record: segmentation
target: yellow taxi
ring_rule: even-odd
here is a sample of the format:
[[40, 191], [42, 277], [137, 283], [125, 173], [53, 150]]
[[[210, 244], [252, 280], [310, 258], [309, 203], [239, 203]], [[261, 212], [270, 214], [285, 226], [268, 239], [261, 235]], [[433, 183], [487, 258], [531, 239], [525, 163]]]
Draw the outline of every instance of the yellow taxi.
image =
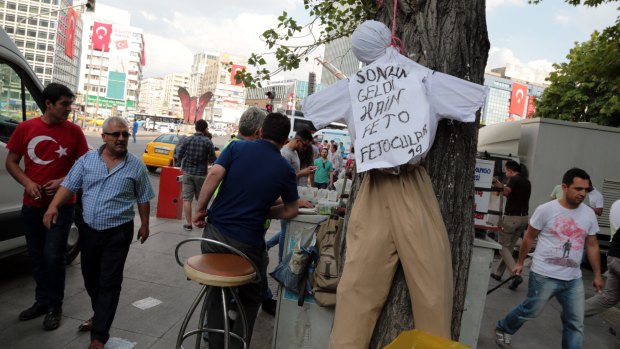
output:
[[146, 146], [142, 159], [147, 168], [151, 172], [156, 172], [157, 168], [174, 165], [174, 153], [176, 146], [179, 142], [180, 138], [177, 134], [171, 133], [159, 135], [155, 140], [148, 143]]

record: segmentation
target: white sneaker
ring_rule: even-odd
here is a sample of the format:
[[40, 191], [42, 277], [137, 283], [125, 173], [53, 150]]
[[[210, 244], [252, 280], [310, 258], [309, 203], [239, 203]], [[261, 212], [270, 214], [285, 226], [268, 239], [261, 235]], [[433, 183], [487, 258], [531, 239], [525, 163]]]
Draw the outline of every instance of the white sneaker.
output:
[[511, 348], [511, 335], [500, 330], [496, 328], [495, 331], [496, 339], [495, 337], [496, 342], [500, 348]]

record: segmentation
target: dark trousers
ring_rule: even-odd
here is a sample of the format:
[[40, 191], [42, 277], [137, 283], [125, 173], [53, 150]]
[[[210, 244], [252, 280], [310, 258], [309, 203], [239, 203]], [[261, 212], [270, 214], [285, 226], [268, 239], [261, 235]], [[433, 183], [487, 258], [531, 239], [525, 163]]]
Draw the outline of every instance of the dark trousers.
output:
[[23, 206], [21, 212], [22, 222], [24, 226], [28, 252], [31, 259], [34, 279], [36, 283], [35, 296], [35, 301], [49, 308], [60, 308], [63, 302], [65, 285], [65, 257], [68, 234], [73, 220], [74, 204], [61, 207], [55, 224], [48, 230], [43, 224], [43, 216], [48, 207], [43, 208], [27, 206]]
[[[209, 224], [204, 228], [203, 237], [219, 241], [224, 243], [239, 250], [245, 254], [255, 263], [261, 274], [262, 279], [266, 281], [265, 246], [259, 247], [245, 244], [221, 234], [213, 225]], [[248, 319], [248, 348], [251, 339], [253, 328], [257, 314], [263, 299], [263, 288], [261, 283], [251, 283], [237, 288], [239, 297]], [[207, 299], [207, 322], [210, 328], [220, 329], [224, 329], [223, 316], [223, 308], [220, 292], [215, 292], [211, 291]], [[213, 333], [209, 333], [209, 348], [224, 348], [224, 338], [222, 334]], [[203, 253], [231, 253], [230, 251], [213, 244], [203, 244], [202, 249]], [[241, 336], [243, 334], [241, 317], [239, 315], [231, 328], [231, 331]], [[243, 347], [239, 340], [230, 340], [231, 348], [235, 349]]]
[[109, 338], [109, 331], [115, 315], [119, 300], [123, 278], [123, 269], [133, 237], [133, 220], [120, 226], [102, 231], [94, 230], [85, 223], [81, 233], [81, 264], [85, 287], [91, 299], [91, 305], [94, 312], [91, 334], [91, 339], [96, 339], [106, 343]]
[[314, 185], [315, 188], [322, 189], [327, 189], [329, 185], [328, 183], [319, 183], [315, 182]]

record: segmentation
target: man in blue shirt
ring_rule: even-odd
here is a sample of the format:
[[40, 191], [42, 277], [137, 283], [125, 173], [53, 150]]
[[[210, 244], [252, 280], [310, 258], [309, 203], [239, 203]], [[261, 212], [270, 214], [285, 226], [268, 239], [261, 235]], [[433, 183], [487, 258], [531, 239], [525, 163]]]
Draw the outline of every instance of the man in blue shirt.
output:
[[91, 343], [88, 349], [102, 349], [109, 338], [109, 331], [114, 318], [120, 295], [124, 265], [133, 237], [134, 226], [133, 221], [135, 214], [133, 206], [137, 202], [141, 223], [138, 233], [138, 238], [143, 244], [149, 235], [149, 225], [150, 201], [154, 196], [145, 166], [140, 159], [127, 151], [129, 136], [127, 121], [119, 117], [112, 117], [105, 120], [102, 127], [104, 145], [97, 150], [93, 150], [78, 159], [62, 183], [43, 218], [43, 222], [48, 229], [56, 223], [59, 208], [77, 192], [82, 191], [83, 214], [84, 224], [80, 229], [81, 265], [86, 289], [90, 297], [94, 316], [79, 327], [81, 331], [91, 331]]
[[139, 128], [139, 124], [140, 126], [138, 119], [134, 120], [132, 127], [132, 131], [133, 143], [136, 143], [136, 138]]
[[[220, 156], [208, 174], [201, 191], [193, 221], [197, 227], [205, 227], [203, 237], [217, 240], [236, 248], [247, 255], [257, 266], [262, 277], [266, 277], [266, 264], [263, 256], [265, 252], [264, 229], [265, 218], [290, 219], [296, 216], [298, 208], [297, 201], [298, 197], [295, 171], [280, 154], [280, 149], [286, 142], [290, 129], [290, 120], [280, 113], [271, 113], [265, 118], [261, 131], [261, 139], [253, 142], [239, 141], [230, 143]], [[247, 315], [250, 340], [257, 313], [263, 299], [260, 284], [250, 284], [239, 287], [239, 297]], [[208, 322], [212, 328], [223, 329], [222, 306], [219, 296], [212, 295], [208, 299]], [[209, 336], [209, 347], [214, 348], [223, 348], [223, 335], [212, 333]], [[209, 245], [203, 247], [203, 252], [228, 253], [230, 251]], [[207, 206], [219, 182], [222, 181], [218, 194], [209, 210]], [[241, 324], [238, 320], [233, 326], [232, 332], [242, 335]], [[271, 206], [281, 196], [283, 204]], [[242, 348], [241, 343], [235, 340], [233, 348]]]

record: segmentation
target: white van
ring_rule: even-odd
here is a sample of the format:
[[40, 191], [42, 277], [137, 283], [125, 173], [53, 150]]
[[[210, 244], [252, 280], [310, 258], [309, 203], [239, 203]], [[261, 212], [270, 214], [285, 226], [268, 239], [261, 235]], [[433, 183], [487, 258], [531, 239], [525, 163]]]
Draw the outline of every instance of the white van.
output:
[[353, 146], [349, 132], [345, 129], [333, 129], [325, 128], [327, 129], [322, 129], [313, 134], [318, 140], [320, 143], [326, 140], [331, 142], [332, 140], [338, 144], [342, 142], [345, 148], [344, 155], [348, 154]]
[[[2, 191], [0, 199], [0, 258], [20, 253], [26, 250], [26, 242], [20, 216], [22, 204], [23, 187], [15, 181], [5, 168], [5, 163], [8, 153], [6, 145], [18, 124], [26, 119], [41, 115], [45, 107], [42, 96], [43, 86], [24, 57], [4, 30], [0, 27], [0, 187]], [[76, 257], [79, 250], [78, 244], [79, 233], [74, 224], [70, 232], [67, 253], [67, 264]], [[76, 214], [76, 219], [81, 219], [81, 215]]]

